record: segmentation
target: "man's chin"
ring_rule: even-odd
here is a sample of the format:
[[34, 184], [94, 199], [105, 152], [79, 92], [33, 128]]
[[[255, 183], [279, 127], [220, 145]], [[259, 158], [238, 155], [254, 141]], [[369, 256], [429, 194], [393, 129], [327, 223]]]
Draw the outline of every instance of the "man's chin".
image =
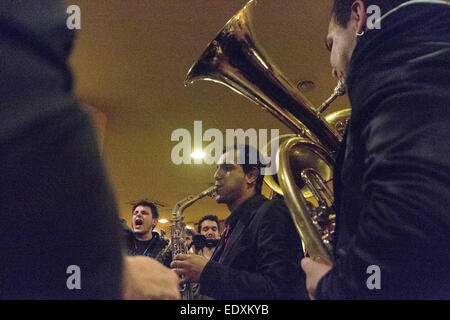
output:
[[225, 201], [223, 197], [219, 195], [216, 195], [215, 199], [216, 203], [225, 203]]

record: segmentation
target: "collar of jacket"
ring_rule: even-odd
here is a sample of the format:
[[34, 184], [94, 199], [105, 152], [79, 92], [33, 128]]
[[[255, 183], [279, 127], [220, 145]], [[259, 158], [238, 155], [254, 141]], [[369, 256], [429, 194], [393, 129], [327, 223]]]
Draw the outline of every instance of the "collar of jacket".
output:
[[233, 229], [239, 220], [246, 226], [256, 211], [261, 205], [261, 204], [269, 199], [260, 194], [257, 194], [247, 200], [243, 203], [231, 213], [229, 217], [225, 221], [225, 225], [230, 225]]
[[137, 239], [135, 235], [133, 234], [134, 235], [134, 239], [137, 241], [142, 242], [149, 242], [153, 240], [160, 241], [162, 241], [162, 239], [160, 235], [155, 231], [152, 231], [152, 237], [151, 239], [142, 241]]

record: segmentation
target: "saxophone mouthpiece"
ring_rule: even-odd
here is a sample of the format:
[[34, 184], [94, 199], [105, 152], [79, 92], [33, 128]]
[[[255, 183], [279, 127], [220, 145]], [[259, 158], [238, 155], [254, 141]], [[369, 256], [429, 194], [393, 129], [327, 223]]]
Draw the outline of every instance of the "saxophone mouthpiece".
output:
[[212, 186], [210, 187], [203, 192], [205, 195], [206, 196], [214, 197], [216, 192], [217, 187], [216, 186]]

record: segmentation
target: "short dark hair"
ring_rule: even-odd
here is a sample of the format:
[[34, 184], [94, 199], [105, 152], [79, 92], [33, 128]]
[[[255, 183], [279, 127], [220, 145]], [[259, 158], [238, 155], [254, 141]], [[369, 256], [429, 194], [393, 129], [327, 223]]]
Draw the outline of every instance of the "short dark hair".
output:
[[219, 234], [220, 232], [220, 225], [218, 217], [215, 215], [206, 215], [200, 219], [198, 225], [198, 233], [201, 233], [201, 226], [204, 221], [207, 220], [213, 221], [217, 223]]
[[138, 206], [141, 206], [150, 207], [152, 214], [152, 218], [155, 219], [159, 218], [159, 213], [156, 205], [152, 202], [144, 200], [142, 200], [135, 203], [132, 208], [132, 214]]
[[[257, 168], [259, 171], [259, 175], [256, 182], [255, 188], [256, 194], [261, 194], [264, 177], [261, 173], [262, 170], [265, 166], [261, 160], [261, 159], [265, 159], [258, 149], [246, 144], [244, 145], [234, 145], [223, 148], [223, 154], [231, 150], [243, 151], [245, 156], [243, 163], [239, 163], [243, 169], [245, 174], [249, 172], [254, 168]], [[250, 155], [256, 155], [256, 159], [252, 159]], [[241, 160], [237, 162], [242, 162]]]
[[186, 228], [185, 230], [185, 234], [188, 235], [192, 236], [192, 238], [195, 234], [193, 230], [189, 228]]
[[[333, 0], [332, 14], [335, 20], [340, 27], [346, 28], [348, 23], [350, 19], [352, 5], [356, 0]], [[376, 5], [380, 7], [381, 13], [382, 15], [404, 2], [409, 0], [362, 0], [366, 7], [366, 8], [371, 5]]]

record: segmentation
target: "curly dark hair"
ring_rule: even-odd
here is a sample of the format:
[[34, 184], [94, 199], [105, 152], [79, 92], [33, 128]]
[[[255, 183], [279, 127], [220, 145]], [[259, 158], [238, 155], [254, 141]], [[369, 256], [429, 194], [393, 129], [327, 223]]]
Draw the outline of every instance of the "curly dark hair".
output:
[[200, 235], [201, 231], [201, 226], [204, 221], [207, 220], [213, 221], [217, 223], [219, 234], [220, 232], [220, 225], [218, 217], [215, 215], [207, 215], [203, 217], [199, 220], [198, 226], [198, 230], [197, 230]]
[[151, 210], [152, 214], [152, 218], [155, 219], [159, 218], [159, 213], [156, 205], [152, 202], [144, 200], [142, 200], [135, 203], [132, 208], [132, 211], [133, 213], [138, 206], [142, 206], [149, 207]]
[[188, 235], [192, 236], [192, 238], [195, 234], [195, 233], [192, 229], [188, 228], [185, 229], [185, 234]]

